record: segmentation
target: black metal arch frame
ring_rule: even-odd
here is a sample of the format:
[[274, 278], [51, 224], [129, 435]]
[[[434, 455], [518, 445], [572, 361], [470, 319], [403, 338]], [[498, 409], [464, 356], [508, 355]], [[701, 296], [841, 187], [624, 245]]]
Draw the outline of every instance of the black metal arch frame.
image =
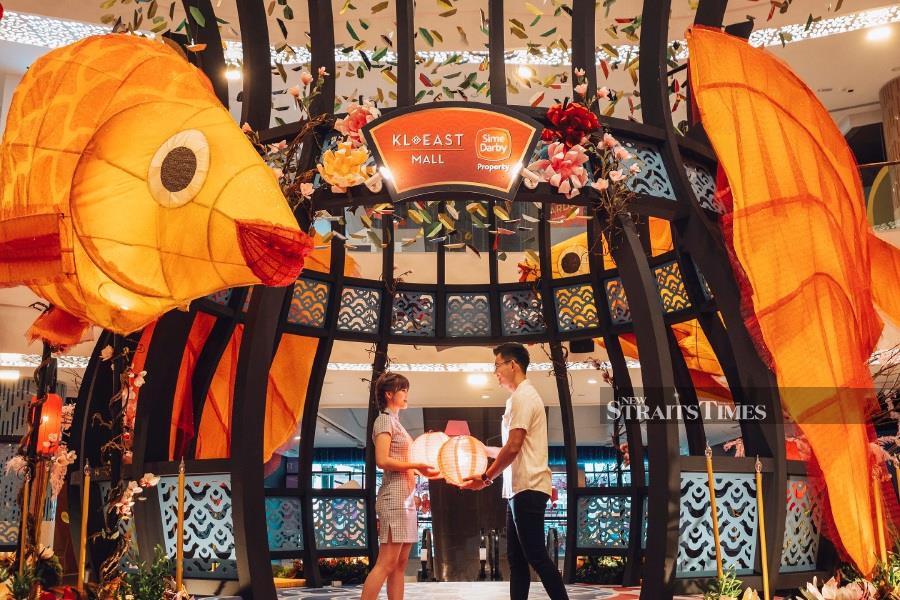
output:
[[[168, 456], [172, 401], [187, 338], [198, 311], [218, 318], [198, 358], [191, 382], [195, 422], [199, 422], [210, 383], [237, 324], [244, 323], [232, 406], [231, 459], [195, 460], [193, 444], [185, 456], [189, 474], [229, 473], [232, 485], [232, 512], [238, 582], [222, 582], [202, 590], [241, 594], [245, 598], [276, 598], [269, 560], [288, 556], [303, 557], [308, 585], [320, 585], [317, 558], [360, 553], [316, 548], [312, 501], [333, 496], [358, 497], [367, 504], [368, 556], [376, 556], [374, 501], [375, 475], [373, 449], [368, 446], [365, 489], [333, 491], [312, 489], [312, 463], [318, 407], [329, 358], [335, 339], [374, 343], [373, 375], [384, 371], [390, 344], [490, 345], [505, 341], [548, 343], [554, 368], [562, 417], [569, 495], [565, 579], [572, 581], [576, 555], [611, 554], [606, 550], [579, 549], [576, 540], [578, 498], [600, 495], [626, 497], [632, 506], [628, 547], [617, 553], [626, 558], [625, 584], [643, 583], [642, 599], [668, 599], [678, 590], [695, 590], [707, 580], [676, 579], [681, 472], [704, 472], [702, 453], [706, 442], [702, 425], [686, 428], [690, 456], [680, 456], [677, 423], [649, 422], [645, 447], [639, 423], [625, 423], [632, 464], [632, 486], [613, 488], [578, 488], [575, 430], [563, 341], [603, 337], [619, 394], [630, 395], [632, 386], [618, 335], [634, 333], [640, 352], [644, 386], [650, 407], [666, 407], [679, 401], [665, 391], [678, 389], [683, 404], [697, 402], [681, 353], [675, 343], [670, 324], [696, 318], [714, 349], [737, 404], [749, 403], [766, 406], [768, 420], [740, 422], [747, 456], [759, 455], [763, 462], [769, 567], [774, 589], [792, 587], [812, 574], [780, 574], [787, 476], [804, 472], [802, 465], [786, 462], [780, 403], [772, 375], [757, 354], [740, 313], [740, 297], [714, 213], [700, 206], [686, 174], [683, 157], [711, 167], [716, 161], [699, 127], [683, 138], [672, 126], [668, 101], [667, 41], [670, 0], [644, 2], [640, 42], [640, 83], [643, 123], [600, 117], [602, 124], [614, 133], [651, 144], [659, 150], [677, 201], [639, 194], [631, 206], [632, 216], [617, 216], [616, 239], [608, 240], [617, 268], [605, 271], [600, 255], [589, 254], [590, 274], [560, 279], [543, 277], [535, 284], [499, 283], [496, 249], [488, 250], [490, 285], [447, 285], [445, 248], [437, 246], [437, 281], [433, 284], [395, 284], [393, 243], [382, 252], [382, 280], [344, 277], [345, 242], [333, 238], [329, 273], [305, 272], [302, 277], [329, 283], [324, 327], [309, 327], [285, 323], [292, 288], [254, 288], [248, 311], [242, 310], [248, 291], [235, 289], [227, 307], [205, 299], [194, 302], [189, 312], [170, 312], [157, 323], [145, 365], [151, 376], [141, 394], [154, 400], [139, 404], [131, 473], [176, 474], [177, 466]], [[262, 452], [264, 413], [257, 399], [265, 397], [268, 371], [282, 334], [319, 338], [301, 422], [300, 490], [264, 490]], [[244, 49], [243, 120], [261, 131], [270, 125], [271, 85], [265, 2], [248, 0], [237, 2]], [[266, 534], [265, 494], [300, 498], [304, 549], [295, 553], [269, 552]], [[414, 0], [396, 0], [397, 105], [412, 106], [415, 97]], [[488, 336], [459, 338], [446, 335], [447, 295], [479, 291], [489, 298], [491, 330]], [[82, 459], [101, 443], [101, 433], [91, 427], [88, 416], [107, 399], [113, 382], [100, 366], [96, 351], [88, 368], [76, 422], [81, 429], [75, 443]], [[541, 293], [545, 332], [508, 337], [501, 331], [501, 294], [536, 288]], [[589, 284], [597, 301], [598, 323], [595, 328], [560, 332], [552, 300], [556, 286]], [[367, 287], [381, 293], [378, 332], [367, 334], [339, 330], [337, 314], [344, 285]], [[433, 294], [435, 330], [432, 336], [404, 336], [392, 332], [392, 294], [407, 291]], [[491, 103], [506, 107], [503, 1], [488, 0]], [[312, 64], [335, 72], [333, 16], [331, 0], [309, 0]], [[596, 16], [594, 0], [572, 0], [572, 68], [594, 66]], [[674, 261], [678, 264], [691, 308], [667, 313], [661, 309], [654, 267]], [[222, 47], [215, 27], [191, 31], [196, 41], [209, 44], [194, 58], [213, 80], [219, 97], [227, 104]], [[143, 557], [163, 541], [158, 502], [153, 494], [136, 509], [137, 539]], [[333, 211], [389, 201], [386, 192], [333, 195], [323, 187], [313, 197], [314, 208]], [[651, 257], [641, 218], [652, 216], [672, 222], [675, 250]], [[632, 316], [630, 324], [614, 322], [604, 305], [606, 280], [620, 277]], [[604, 235], [603, 219], [587, 192], [564, 203], [588, 206], [593, 216], [586, 229], [590, 248]], [[562, 198], [545, 183], [532, 190], [520, 189], [516, 201], [539, 202], [542, 215]], [[699, 24], [721, 26], [727, 0], [701, 0], [694, 20]], [[543, 218], [538, 225], [541, 273], [551, 273], [550, 224]], [[321, 115], [334, 105], [335, 81], [329, 77], [311, 111]], [[720, 471], [752, 473], [754, 459], [717, 459]], [[298, 132], [297, 123], [264, 131], [266, 141], [285, 139]], [[198, 7], [208, 22], [215, 22], [210, 0], [185, 0], [184, 5]], [[509, 106], [513, 110], [543, 122], [544, 109]], [[306, 146], [301, 155], [301, 168], [312, 167], [316, 151]], [[586, 68], [589, 97], [597, 88], [596, 69]], [[742, 579], [759, 588], [760, 558], [755, 557], [754, 575]], [[383, 240], [393, 231], [393, 216], [382, 217]], [[370, 391], [368, 438], [376, 414]], [[98, 528], [99, 508], [92, 505], [91, 530]], [[78, 498], [79, 477], [73, 476], [71, 498]], [[297, 215], [302, 227], [311, 225], [306, 212]], [[695, 267], [701, 272], [713, 295], [707, 295]], [[642, 549], [645, 501], [647, 549]], [[104, 548], [92, 547], [92, 559], [99, 560]], [[828, 553], [822, 550], [819, 561], [827, 567]], [[458, 192], [437, 199], [459, 199]], [[495, 227], [493, 211], [489, 211], [489, 226]], [[644, 455], [650, 468], [645, 480]]]

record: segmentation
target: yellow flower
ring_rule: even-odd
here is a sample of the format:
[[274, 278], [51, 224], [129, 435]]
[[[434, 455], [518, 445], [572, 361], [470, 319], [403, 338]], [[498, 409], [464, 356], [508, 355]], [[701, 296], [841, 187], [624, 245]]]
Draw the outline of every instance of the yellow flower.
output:
[[369, 158], [369, 151], [363, 146], [354, 148], [349, 140], [339, 143], [337, 149], [327, 151], [323, 154], [321, 163], [316, 166], [324, 180], [332, 186], [332, 191], [337, 193], [344, 192], [347, 188], [365, 183], [376, 172], [375, 167], [365, 165]]

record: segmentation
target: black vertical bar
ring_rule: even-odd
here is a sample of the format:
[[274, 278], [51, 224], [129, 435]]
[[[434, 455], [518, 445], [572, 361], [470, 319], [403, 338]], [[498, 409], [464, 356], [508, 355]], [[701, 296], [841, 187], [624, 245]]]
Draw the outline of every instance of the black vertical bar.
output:
[[397, 107], [409, 106], [415, 103], [415, 48], [414, 25], [414, 0], [396, 0], [397, 40]]
[[267, 19], [264, 2], [243, 0], [237, 2], [237, 7], [243, 50], [243, 90], [241, 112], [241, 123], [248, 123], [254, 130], [259, 131], [269, 127], [272, 98], [272, 80], [270, 72], [270, 52]]
[[[435, 291], [434, 316], [435, 316], [435, 337], [446, 337], [446, 292], [445, 288], [446, 282], [446, 256], [447, 250], [445, 246], [446, 241], [438, 244], [436, 251], [436, 279], [437, 287]], [[445, 210], [445, 202], [439, 202], [438, 209], [439, 214]]]
[[[229, 105], [229, 96], [228, 83], [225, 73], [226, 67], [222, 42], [214, 11], [210, 0], [183, 0], [183, 5], [188, 23], [188, 27], [193, 43], [207, 45], [204, 49], [193, 54], [198, 60], [201, 69], [211, 81], [217, 97], [227, 109]], [[196, 8], [202, 15], [205, 22], [202, 28], [194, 18], [191, 12], [190, 8]]]
[[336, 65], [334, 53], [335, 49], [334, 24], [332, 8], [330, 0], [308, 0], [308, 6], [310, 25], [310, 56], [312, 73], [317, 82], [319, 76], [318, 69], [323, 66], [330, 75], [326, 78], [320, 93], [312, 102], [310, 109], [312, 115], [324, 114], [333, 112], [336, 94]]
[[[594, 0], [573, 0], [572, 7], [572, 81], [577, 81], [574, 70], [580, 68], [585, 70], [585, 80], [587, 84], [586, 100], [593, 99], [597, 86], [595, 47], [595, 20], [596, 4]], [[575, 97], [575, 101], [582, 101], [586, 99]]]
[[[500, 235], [495, 234], [488, 234], [488, 253], [490, 285], [488, 290], [489, 298], [489, 308], [491, 312], [490, 322], [491, 326], [491, 337], [498, 338], [502, 335], [502, 311], [501, 307], [502, 297], [498, 291], [499, 277], [498, 254], [495, 244], [499, 244]], [[495, 204], [493, 200], [483, 201], [487, 207], [488, 213], [487, 225], [489, 231], [496, 231], [498, 225], [496, 216], [493, 209]]]
[[489, 66], [489, 85], [491, 104], [506, 105], [507, 99], [505, 54], [504, 7], [503, 0], [488, 0]]

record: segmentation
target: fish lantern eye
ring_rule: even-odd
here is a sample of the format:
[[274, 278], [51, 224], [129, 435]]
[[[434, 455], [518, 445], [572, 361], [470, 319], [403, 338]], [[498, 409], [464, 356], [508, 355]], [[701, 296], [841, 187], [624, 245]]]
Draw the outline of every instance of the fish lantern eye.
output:
[[152, 195], [159, 204], [167, 208], [177, 208], [191, 201], [203, 187], [209, 168], [209, 148], [207, 140], [203, 133], [197, 130], [186, 130], [174, 134], [159, 147], [151, 160], [148, 175], [148, 184]]
[[579, 246], [575, 246], [575, 247], [566, 251], [560, 258], [559, 266], [564, 274], [569, 275], [577, 273], [582, 267], [582, 257], [587, 253], [586, 248]]

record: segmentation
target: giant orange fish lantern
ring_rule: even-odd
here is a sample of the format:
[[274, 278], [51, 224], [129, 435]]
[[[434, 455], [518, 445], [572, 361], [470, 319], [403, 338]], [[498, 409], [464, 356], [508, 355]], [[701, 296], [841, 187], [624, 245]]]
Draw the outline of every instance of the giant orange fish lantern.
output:
[[34, 324], [35, 335], [60, 343], [75, 343], [89, 322], [121, 334], [138, 330], [173, 308], [186, 306], [191, 300], [225, 288], [257, 284], [283, 286], [295, 281], [313, 244], [298, 226], [273, 174], [216, 97], [206, 77], [163, 43], [126, 35], [94, 36], [48, 53], [31, 66], [13, 96], [0, 152], [0, 286], [26, 285], [57, 309]]

